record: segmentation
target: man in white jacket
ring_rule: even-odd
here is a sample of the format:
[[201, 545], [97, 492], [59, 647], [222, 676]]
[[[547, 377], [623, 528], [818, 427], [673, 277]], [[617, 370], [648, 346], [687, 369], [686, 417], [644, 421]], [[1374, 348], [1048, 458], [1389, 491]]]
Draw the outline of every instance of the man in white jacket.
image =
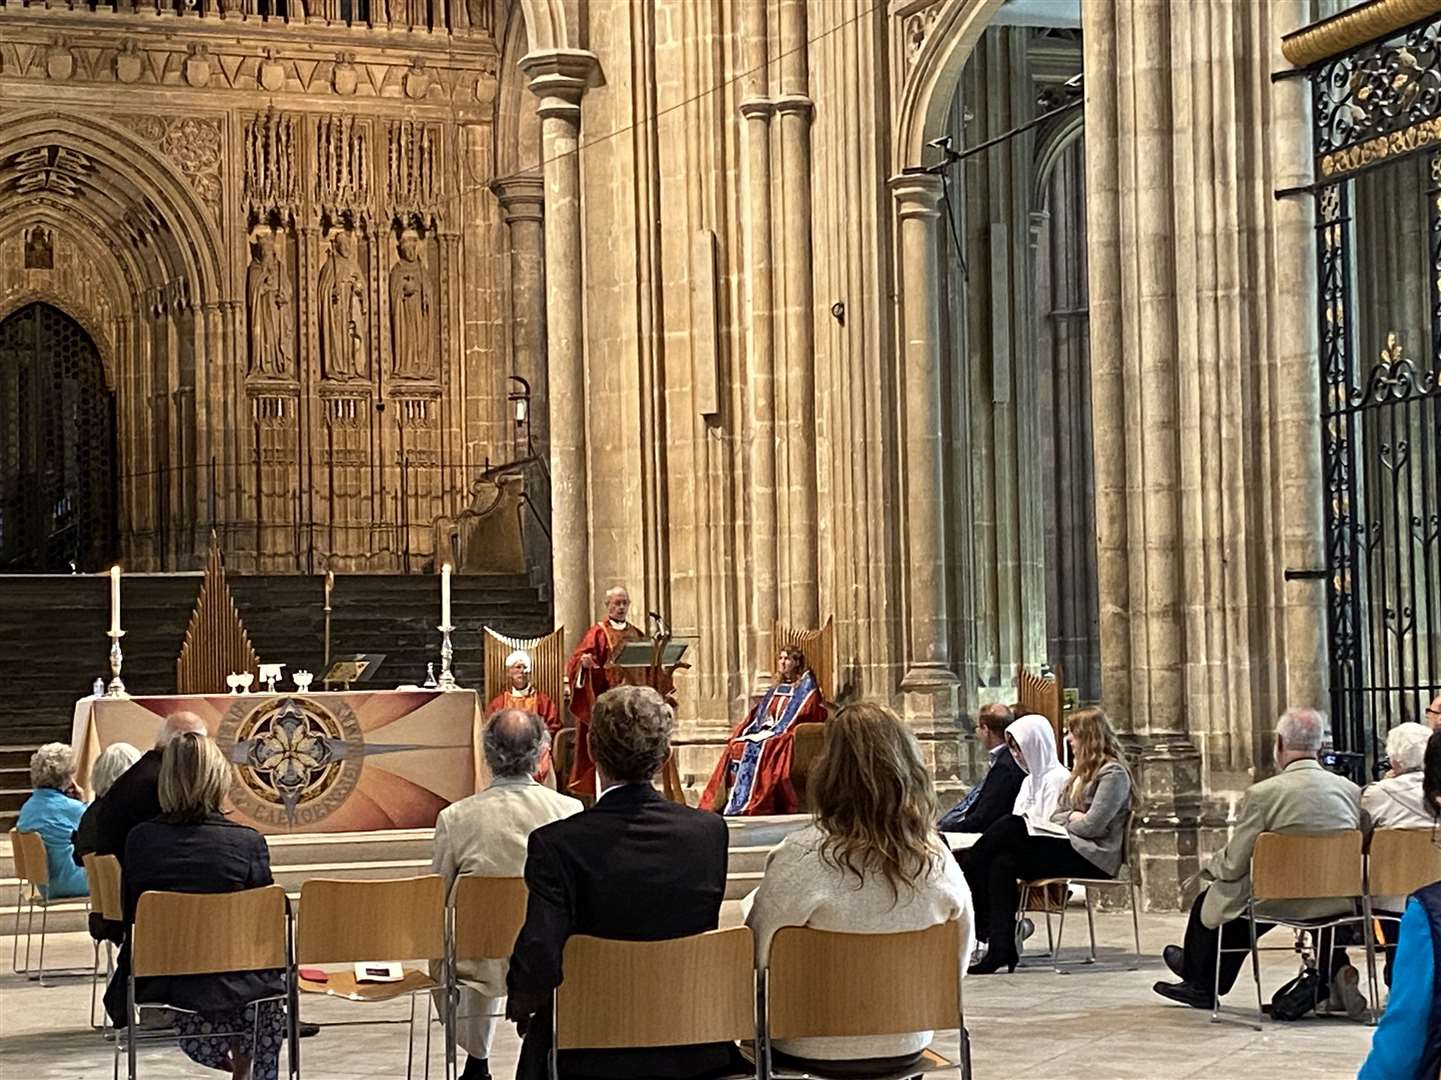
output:
[[[504, 709], [489, 717], [483, 734], [483, 753], [493, 778], [487, 788], [444, 809], [436, 822], [432, 871], [444, 877], [449, 890], [458, 876], [523, 877], [529, 835], [540, 826], [581, 812], [582, 802], [544, 786], [532, 779], [550, 742], [546, 726], [538, 716], [516, 709]], [[457, 973], [462, 984], [456, 1021], [456, 1038], [468, 1056], [461, 1080], [489, 1080], [488, 1055], [496, 1020], [503, 1011], [507, 962], [503, 961], [460, 962]]]

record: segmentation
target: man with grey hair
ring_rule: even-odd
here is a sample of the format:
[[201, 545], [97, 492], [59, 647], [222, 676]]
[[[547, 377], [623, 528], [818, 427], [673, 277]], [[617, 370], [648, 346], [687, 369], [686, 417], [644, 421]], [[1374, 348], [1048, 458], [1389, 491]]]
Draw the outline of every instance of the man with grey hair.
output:
[[[516, 1075], [519, 1080], [542, 1080], [547, 1075], [551, 993], [562, 981], [561, 963], [566, 941], [575, 934], [618, 940], [655, 941], [684, 937], [716, 929], [726, 884], [728, 832], [723, 818], [663, 799], [652, 783], [669, 758], [674, 717], [670, 705], [651, 687], [625, 686], [608, 691], [595, 700], [588, 737], [600, 791], [595, 805], [581, 815], [540, 828], [531, 836], [525, 864], [528, 911], [509, 964], [507, 1016], [516, 1022], [524, 1041]], [[696, 1078], [726, 1075], [740, 1063], [732, 1043], [709, 1043], [689, 1046], [559, 1051], [558, 1068], [560, 1078]]]
[[[1251, 857], [1257, 838], [1264, 832], [1316, 834], [1358, 829], [1360, 820], [1360, 790], [1350, 781], [1325, 769], [1317, 759], [1326, 737], [1325, 716], [1312, 709], [1289, 709], [1278, 721], [1273, 748], [1277, 774], [1252, 786], [1241, 801], [1230, 842], [1208, 863], [1201, 877], [1210, 883], [1193, 904], [1183, 946], [1170, 945], [1163, 952], [1163, 959], [1180, 983], [1157, 982], [1153, 989], [1163, 997], [1200, 1009], [1213, 1008], [1218, 935], [1226, 950], [1244, 950], [1250, 943], [1252, 930], [1247, 914]], [[1330, 982], [1332, 1003], [1359, 1019], [1367, 1005], [1358, 988], [1357, 972], [1339, 951], [1331, 949], [1328, 932], [1317, 951], [1321, 977]], [[1351, 912], [1353, 901], [1340, 898], [1296, 901], [1259, 906], [1258, 912], [1294, 918], [1322, 918]], [[1220, 961], [1219, 993], [1225, 995], [1235, 983], [1245, 957], [1244, 951], [1225, 952]], [[1258, 920], [1255, 931], [1259, 937], [1273, 925]]]
[[161, 812], [158, 790], [160, 769], [165, 746], [177, 735], [188, 731], [208, 736], [208, 729], [204, 720], [193, 712], [183, 711], [166, 716], [157, 734], [155, 744], [119, 777], [101, 800], [96, 816], [95, 847], [96, 854], [113, 854], [123, 862], [127, 835], [136, 824], [156, 818]]
[[[438, 817], [434, 834], [433, 871], [444, 879], [448, 890], [459, 876], [522, 877], [529, 835], [538, 827], [580, 812], [580, 801], [554, 791], [533, 779], [551, 741], [545, 724], [536, 714], [508, 707], [492, 714], [486, 723], [482, 740], [484, 758], [493, 778], [485, 790], [446, 807]], [[504, 994], [507, 964], [503, 961], [460, 961], [457, 974], [463, 986], [454, 1023], [457, 1042], [468, 1054], [461, 1080], [489, 1080], [488, 1054]], [[443, 1016], [446, 1010], [442, 995], [437, 995]]]

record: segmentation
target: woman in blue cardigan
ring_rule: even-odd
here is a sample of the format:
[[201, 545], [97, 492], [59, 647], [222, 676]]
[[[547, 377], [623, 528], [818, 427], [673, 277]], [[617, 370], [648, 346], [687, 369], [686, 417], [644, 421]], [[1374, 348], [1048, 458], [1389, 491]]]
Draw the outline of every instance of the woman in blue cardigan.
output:
[[[1441, 1073], [1441, 881], [1418, 890], [1409, 900], [1401, 923], [1389, 1002], [1374, 1037], [1371, 1051], [1357, 1080], [1435, 1080]], [[1426, 748], [1423, 787], [1425, 805], [1441, 820], [1441, 729], [1432, 735]]]
[[84, 871], [74, 862], [72, 837], [86, 808], [74, 786], [75, 759], [71, 747], [62, 743], [49, 743], [40, 747], [31, 758], [30, 769], [33, 792], [21, 806], [16, 824], [17, 831], [39, 833], [45, 846], [49, 883], [40, 890], [47, 899], [84, 896], [89, 893]]

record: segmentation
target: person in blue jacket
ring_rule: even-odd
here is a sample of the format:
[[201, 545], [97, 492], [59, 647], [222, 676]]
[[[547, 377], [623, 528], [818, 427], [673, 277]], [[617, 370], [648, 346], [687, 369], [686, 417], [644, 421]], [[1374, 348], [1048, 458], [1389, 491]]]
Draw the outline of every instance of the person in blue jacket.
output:
[[[1371, 1050], [1357, 1080], [1435, 1080], [1441, 1073], [1441, 880], [1418, 890], [1409, 898], [1401, 923], [1389, 1002], [1375, 1034]], [[1425, 805], [1437, 819], [1441, 819], [1441, 729], [1432, 734], [1425, 753], [1423, 789]]]
[[42, 745], [32, 756], [30, 763], [32, 793], [21, 806], [16, 825], [18, 831], [38, 833], [43, 840], [47, 858], [49, 885], [41, 888], [41, 893], [48, 899], [87, 896], [88, 888], [84, 872], [73, 860], [73, 835], [87, 806], [80, 798], [74, 784], [75, 758], [70, 746], [59, 742]]

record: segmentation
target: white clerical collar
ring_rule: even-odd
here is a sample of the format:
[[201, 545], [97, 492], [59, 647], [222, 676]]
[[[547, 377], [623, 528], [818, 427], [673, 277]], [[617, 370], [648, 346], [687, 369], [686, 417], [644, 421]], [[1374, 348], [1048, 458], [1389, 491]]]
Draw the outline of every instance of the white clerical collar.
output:
[[601, 790], [597, 796], [595, 802], [598, 803], [609, 793], [622, 787], [629, 786], [627, 783], [614, 783]]
[[534, 695], [534, 690], [532, 685], [528, 684], [525, 688], [519, 690], [512, 688], [509, 692], [510, 696], [517, 698], [524, 698]]
[[607, 618], [607, 624], [614, 630], [623, 630], [628, 629], [629, 623], [623, 620], [619, 621]]

